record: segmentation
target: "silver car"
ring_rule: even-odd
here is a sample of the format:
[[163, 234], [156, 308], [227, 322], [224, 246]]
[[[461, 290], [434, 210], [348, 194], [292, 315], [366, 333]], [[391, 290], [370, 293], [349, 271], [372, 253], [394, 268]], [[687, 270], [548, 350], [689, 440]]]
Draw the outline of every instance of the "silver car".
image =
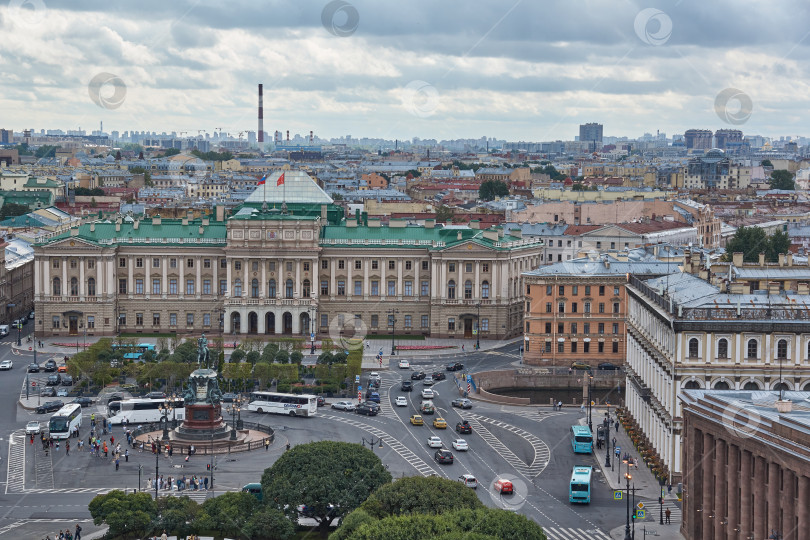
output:
[[356, 409], [355, 404], [349, 401], [339, 401], [331, 405], [331, 408], [340, 410], [353, 411]]

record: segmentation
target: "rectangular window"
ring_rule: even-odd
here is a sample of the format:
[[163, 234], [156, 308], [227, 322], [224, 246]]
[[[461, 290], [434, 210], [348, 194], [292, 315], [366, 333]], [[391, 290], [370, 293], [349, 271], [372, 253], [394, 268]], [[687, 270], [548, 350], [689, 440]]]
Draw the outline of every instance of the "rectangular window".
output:
[[396, 294], [396, 281], [388, 281], [388, 296], [395, 296]]
[[586, 341], [586, 342], [583, 343], [583, 353], [589, 353], [590, 344], [591, 343]]
[[395, 323], [395, 319], [393, 314], [389, 315], [388, 316], [388, 325], [389, 327], [393, 327]]
[[177, 278], [170, 278], [169, 283], [169, 294], [176, 295], [178, 294], [178, 282]]
[[612, 328], [613, 332], [611, 332], [615, 335], [618, 335], [619, 331], [619, 324], [617, 323], [613, 323]]
[[619, 351], [619, 343], [617, 342], [613, 342], [612, 345], [612, 352], [614, 353], [618, 353]]
[[429, 282], [427, 281], [422, 281], [421, 284], [421, 296], [429, 296], [430, 292], [429, 291]]
[[[136, 259], [136, 268], [143, 268], [143, 258], [139, 257], [137, 258]], [[72, 265], [75, 265], [75, 262], [72, 261]]]
[[[126, 314], [124, 313], [119, 313], [118, 320], [119, 327], [120, 326], [126, 326]], [[58, 316], [54, 318], [58, 319]]]
[[169, 267], [172, 268], [177, 268], [177, 259], [175, 258], [170, 258], [169, 263]]
[[[53, 258], [52, 261], [52, 266], [55, 270], [56, 269], [60, 268], [60, 263], [59, 259]], [[58, 317], [54, 317], [57, 318], [58, 320]]]
[[605, 304], [603, 303], [599, 303], [598, 308], [598, 312], [602, 314], [605, 313]]
[[136, 325], [139, 326], [143, 326], [143, 313], [136, 313]]
[[570, 328], [570, 333], [573, 334], [577, 334], [577, 323], [571, 323]]
[[587, 335], [590, 334], [590, 323], [584, 323], [583, 326], [583, 333]]
[[422, 261], [421, 264], [421, 269], [426, 271], [427, 269], [428, 271], [428, 261]]
[[448, 318], [448, 331], [454, 332], [455, 330], [455, 319], [453, 318]]
[[379, 281], [373, 280], [375, 281], [371, 281], [371, 295], [374, 296], [379, 296]]
[[604, 351], [604, 342], [599, 342], [598, 345], [598, 353], [603, 353]]
[[412, 261], [408, 260], [406, 261], [405, 262], [405, 270], [411, 270], [412, 268]]
[[613, 305], [613, 312], [614, 314], [618, 314], [619, 313], [619, 309], [620, 303], [616, 302], [614, 302]]
[[404, 326], [407, 330], [412, 328], [412, 316], [410, 315], [405, 315], [404, 320]]
[[473, 267], [472, 263], [465, 263], [465, 272], [470, 273], [473, 271]]
[[546, 304], [546, 313], [551, 313], [552, 311], [552, 303], [548, 302]]
[[557, 332], [557, 333], [562, 334], [564, 333], [564, 323], [558, 323]]
[[372, 270], [377, 270], [379, 267], [379, 261], [375, 260], [371, 261], [371, 266]]
[[610, 248], [611, 250], [615, 250], [615, 242], [611, 242], [610, 244]]
[[144, 294], [144, 282], [142, 278], [137, 278], [135, 281], [135, 294]]
[[321, 319], [320, 326], [323, 327], [328, 327], [328, 315], [324, 314], [321, 315]]
[[545, 325], [545, 333], [547, 334], [551, 334], [552, 328], [552, 323], [548, 322], [546, 322]]
[[212, 294], [211, 291], [211, 280], [209, 279], [204, 279], [203, 282], [203, 294], [208, 295]]
[[187, 313], [187, 326], [193, 326], [194, 324], [194, 314], [192, 313]]
[[550, 342], [545, 342], [544, 351], [546, 353], [551, 353], [552, 349], [552, 343]]
[[291, 272], [293, 269], [293, 263], [291, 262], [287, 262], [286, 264], [286, 268], [287, 272]]
[[303, 265], [303, 271], [305, 272], [309, 272], [310, 270], [310, 262], [304, 262]]
[[599, 296], [604, 296], [605, 292], [605, 287], [606, 286], [602, 285], [600, 286], [599, 287]]
[[575, 301], [571, 305], [571, 312], [573, 313], [577, 313], [578, 305]]
[[598, 326], [598, 333], [603, 336], [605, 328], [604, 323], [599, 323]]
[[95, 317], [93, 316], [87, 316], [87, 328], [90, 329], [94, 329], [95, 327]]
[[565, 287], [564, 285], [560, 285], [559, 287], [558, 285], [558, 295], [563, 296], [564, 296], [565, 292]]
[[341, 280], [337, 282], [337, 295], [340, 296], [345, 296], [345, 281]]
[[[52, 328], [55, 329], [59, 329], [60, 327], [60, 317], [58, 316], [53, 316], [52, 319]], [[124, 313], [120, 315], [124, 316]]]
[[210, 313], [206, 313], [204, 314], [203, 315], [203, 325], [207, 327], [211, 325], [211, 315]]
[[371, 316], [371, 327], [373, 328], [377, 328], [379, 323], [379, 316], [375, 314]]
[[481, 330], [484, 331], [488, 331], [489, 329], [489, 323], [487, 318], [485, 318], [481, 320]]
[[576, 286], [572, 286], [572, 295], [574, 296], [578, 295], [578, 286], [574, 285]]
[[489, 272], [489, 263], [482, 263], [482, 272]]
[[422, 315], [421, 318], [421, 326], [424, 330], [425, 329], [429, 327], [429, 316], [427, 315]]
[[585, 296], [590, 296], [591, 294], [591, 286], [587, 285], [586, 287], [585, 285]]
[[565, 313], [565, 303], [563, 302], [559, 302], [558, 305], [558, 313]]
[[345, 261], [343, 260], [339, 260], [338, 263], [338, 269], [344, 269], [345, 267]]
[[619, 286], [614, 286], [614, 296], [619, 296], [620, 292], [620, 290]]
[[571, 353], [576, 353], [577, 351], [577, 342], [572, 342], [571, 345]]
[[354, 281], [354, 295], [356, 296], [360, 296], [363, 294], [362, 291], [362, 281], [358, 280]]
[[127, 266], [126, 263], [126, 258], [124, 257], [119, 257], [119, 267], [124, 268]]
[[224, 296], [227, 292], [227, 280], [222, 278], [219, 282], [219, 294]]
[[597, 249], [601, 249], [601, 245], [602, 243], [601, 241], [597, 241], [596, 244]]
[[452, 263], [448, 263], [448, 271], [451, 272], [455, 272], [456, 269], [455, 264], [456, 263], [450, 262]]
[[413, 282], [411, 281], [405, 281], [404, 284], [404, 295], [407, 296], [413, 296]]
[[330, 283], [326, 280], [322, 280], [321, 282], [320, 293], [322, 295], [328, 295], [328, 289], [329, 291], [328, 283]]
[[194, 295], [195, 293], [195, 283], [193, 279], [187, 279], [186, 288], [186, 294], [189, 295]]
[[152, 261], [152, 267], [155, 268], [159, 268], [160, 266], [160, 259], [158, 258], [153, 258]]
[[388, 263], [388, 269], [390, 270], [394, 270], [395, 268], [395, 261], [393, 260], [389, 260]]
[[591, 303], [589, 302], [584, 302], [584, 313], [591, 313]]
[[95, 260], [91, 259], [87, 260], [87, 268], [90, 269], [94, 269], [95, 267]]
[[127, 294], [127, 279], [119, 279], [119, 294]]
[[240, 261], [234, 261], [234, 270], [237, 271], [241, 271], [242, 269], [242, 262]]
[[187, 268], [193, 268], [194, 266], [194, 259], [190, 258], [187, 258]]
[[160, 326], [160, 313], [153, 313], [153, 326]]
[[557, 345], [558, 353], [564, 353], [564, 342], [558, 342]]
[[205, 258], [207, 259], [203, 259], [203, 268], [206, 269], [210, 269], [211, 267], [211, 259]]
[[328, 269], [328, 260], [322, 260], [321, 263], [321, 268], [324, 269]]
[[354, 264], [354, 268], [358, 270], [362, 269], [362, 261], [360, 260], [355, 260]]

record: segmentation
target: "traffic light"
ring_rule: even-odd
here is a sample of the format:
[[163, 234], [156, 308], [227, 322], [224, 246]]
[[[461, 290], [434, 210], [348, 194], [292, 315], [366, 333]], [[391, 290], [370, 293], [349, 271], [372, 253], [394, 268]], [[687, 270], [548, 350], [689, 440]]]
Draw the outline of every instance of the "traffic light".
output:
[[659, 496], [658, 499], [659, 505], [663, 504], [663, 498]]
[[210, 470], [210, 463], [206, 465], [208, 471], [209, 470]]

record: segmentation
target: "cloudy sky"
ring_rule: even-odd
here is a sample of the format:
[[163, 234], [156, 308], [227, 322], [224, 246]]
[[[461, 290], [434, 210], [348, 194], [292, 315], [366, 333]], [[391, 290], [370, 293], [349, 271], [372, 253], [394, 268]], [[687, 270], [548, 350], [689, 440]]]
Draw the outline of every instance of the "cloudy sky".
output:
[[577, 0], [431, 1], [289, 0], [108, 1], [2, 0], [0, 19], [0, 127], [82, 129], [129, 130], [234, 132], [256, 130], [257, 83], [265, 87], [265, 129], [332, 137], [344, 135], [408, 139], [413, 137], [447, 139], [490, 136], [512, 140], [572, 140], [581, 122], [603, 122], [605, 135], [637, 136], [647, 132], [683, 133], [684, 129], [738, 127], [749, 135], [809, 135], [810, 1], [767, 2], [742, 0], [599, 1]]

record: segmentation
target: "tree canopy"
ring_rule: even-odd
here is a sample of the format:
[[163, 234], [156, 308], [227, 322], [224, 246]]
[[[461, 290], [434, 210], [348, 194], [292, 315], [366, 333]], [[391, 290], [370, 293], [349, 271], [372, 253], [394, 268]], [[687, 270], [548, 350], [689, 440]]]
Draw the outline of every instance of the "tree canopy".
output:
[[109, 536], [134, 535], [141, 536], [149, 532], [157, 516], [157, 506], [149, 494], [143, 492], [127, 494], [119, 490], [115, 490], [103, 495], [96, 496], [90, 503], [88, 508], [95, 525], [105, 523], [109, 526]]
[[12, 217], [23, 215], [29, 213], [29, 207], [26, 205], [9, 202], [5, 202], [0, 209], [0, 220], [3, 220]]
[[774, 170], [771, 175], [769, 182], [772, 189], [787, 190], [795, 190], [794, 175], [788, 171], [780, 169], [781, 170]]
[[386, 484], [376, 491], [361, 505], [360, 509], [377, 519], [397, 515], [421, 513], [429, 514], [446, 512], [463, 508], [475, 509], [484, 507], [476, 495], [477, 494], [461, 483], [437, 477], [418, 477], [414, 476], [402, 478], [390, 484]]
[[181, 153], [180, 149], [174, 148], [169, 148], [164, 151], [163, 155], [164, 157], [168, 157], [180, 154]]
[[498, 180], [489, 180], [482, 183], [479, 189], [479, 198], [482, 200], [489, 201], [493, 200], [497, 197], [504, 197], [509, 195], [509, 188], [505, 182]]
[[446, 205], [442, 205], [437, 208], [436, 214], [436, 222], [440, 222], [442, 223], [453, 220], [454, 215], [454, 211]]
[[376, 489], [391, 481], [391, 476], [374, 452], [357, 444], [332, 441], [320, 441], [297, 446], [284, 454], [269, 468], [264, 471], [261, 481], [264, 500], [267, 504], [283, 512], [291, 519], [297, 519], [300, 505], [306, 506], [305, 515], [316, 520], [322, 530], [326, 530], [333, 519], [344, 517], [360, 505]]
[[544, 166], [540, 167], [532, 168], [531, 171], [533, 173], [538, 173], [545, 174], [549, 175], [551, 180], [557, 181], [566, 179], [567, 175], [558, 171], [555, 167], [548, 162], [540, 162]]
[[777, 262], [779, 254], [787, 254], [790, 244], [790, 239], [786, 232], [778, 231], [769, 236], [765, 233], [764, 229], [757, 227], [740, 227], [726, 245], [726, 260], [732, 260], [733, 253], [738, 252], [743, 253], [744, 262], [758, 262], [759, 253], [765, 253], [766, 262]]
[[205, 152], [201, 152], [198, 150], [192, 150], [191, 154], [205, 161], [224, 161], [234, 159], [234, 157], [232, 153], [228, 151], [218, 152], [213, 151]]

